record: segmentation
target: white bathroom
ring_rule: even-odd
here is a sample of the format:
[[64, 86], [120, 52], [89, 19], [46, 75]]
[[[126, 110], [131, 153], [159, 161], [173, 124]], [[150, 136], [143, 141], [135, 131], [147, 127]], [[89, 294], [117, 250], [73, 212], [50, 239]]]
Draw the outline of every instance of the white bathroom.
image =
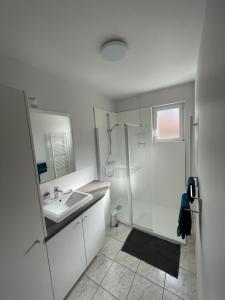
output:
[[222, 0], [170, 1], [116, 1], [100, 0], [48, 1], [4, 0], [0, 2], [0, 168], [1, 172], [0, 185], [0, 300], [224, 300], [225, 241], [224, 237], [224, 129], [224, 97], [225, 44], [224, 35], [225, 5]]

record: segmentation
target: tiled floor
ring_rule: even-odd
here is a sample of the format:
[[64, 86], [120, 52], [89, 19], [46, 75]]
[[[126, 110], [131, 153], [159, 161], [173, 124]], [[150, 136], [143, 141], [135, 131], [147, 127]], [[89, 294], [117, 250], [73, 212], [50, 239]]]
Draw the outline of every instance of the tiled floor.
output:
[[180, 262], [179, 278], [177, 279], [154, 267], [130, 255], [120, 251], [131, 229], [130, 227], [120, 224], [119, 227], [110, 229], [107, 234], [105, 244], [100, 252], [70, 293], [66, 300], [143, 300], [197, 300], [195, 265], [195, 259], [194, 244], [189, 241], [186, 246], [182, 246]]

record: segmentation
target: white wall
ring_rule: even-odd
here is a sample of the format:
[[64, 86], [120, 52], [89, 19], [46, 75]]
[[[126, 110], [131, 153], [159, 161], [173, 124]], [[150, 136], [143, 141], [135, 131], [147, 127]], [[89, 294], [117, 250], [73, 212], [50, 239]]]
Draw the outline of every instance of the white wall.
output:
[[208, 0], [202, 37], [200, 52], [196, 85], [196, 115], [199, 119], [198, 146], [198, 173], [200, 180], [200, 189], [202, 201], [202, 213], [197, 233], [197, 267], [199, 294], [199, 299], [203, 300], [221, 300], [225, 299], [225, 197], [225, 92], [225, 0]]
[[59, 185], [63, 188], [77, 187], [97, 177], [96, 157], [96, 153], [94, 129], [94, 121], [93, 106], [111, 111], [115, 110], [114, 102], [108, 100], [104, 97], [96, 94], [92, 88], [78, 82], [73, 84], [62, 79], [29, 66], [23, 64], [15, 60], [0, 56], [0, 84], [25, 90], [28, 96], [35, 96], [38, 100], [39, 108], [42, 109], [72, 114], [72, 126], [75, 142], [75, 151], [77, 172], [71, 174], [66, 176], [42, 185], [42, 190], [51, 189], [55, 185]]
[[154, 106], [176, 102], [181, 102], [181, 101], [185, 102], [185, 114], [184, 118], [185, 128], [185, 139], [187, 144], [186, 151], [186, 175], [189, 175], [191, 173], [190, 168], [190, 158], [189, 160], [190, 154], [190, 117], [194, 115], [195, 86], [194, 82], [189, 82], [183, 84], [171, 87], [153, 91], [148, 93], [141, 94], [133, 97], [116, 102], [116, 111], [119, 112], [129, 110], [140, 109], [138, 108], [145, 107]]

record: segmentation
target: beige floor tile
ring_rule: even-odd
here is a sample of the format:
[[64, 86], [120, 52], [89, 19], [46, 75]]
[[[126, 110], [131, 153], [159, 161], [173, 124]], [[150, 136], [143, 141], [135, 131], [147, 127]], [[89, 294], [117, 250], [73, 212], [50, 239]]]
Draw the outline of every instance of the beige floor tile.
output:
[[142, 261], [141, 262], [138, 268], [137, 273], [141, 275], [151, 281], [155, 283], [160, 285], [160, 286], [164, 287], [166, 273], [163, 271], [153, 266]]
[[85, 274], [78, 282], [72, 290], [66, 299], [67, 300], [91, 300], [96, 292], [98, 288], [98, 285], [87, 277]]
[[180, 268], [179, 271], [179, 275], [178, 279], [175, 278], [167, 274], [166, 273], [166, 277], [165, 288], [175, 294], [186, 300], [193, 300], [197, 299], [197, 288], [196, 277], [195, 273], [188, 271], [184, 269]]
[[188, 245], [184, 246], [181, 247], [181, 253], [180, 262], [180, 266], [187, 270], [191, 271], [192, 272], [196, 273], [196, 269], [195, 252], [195, 244], [193, 244], [189, 243]]
[[93, 299], [94, 300], [116, 300], [116, 298], [106, 291], [101, 287], [99, 287], [99, 288]]
[[183, 299], [166, 290], [164, 290], [163, 299], [164, 300], [183, 300]]
[[163, 288], [138, 275], [137, 273], [135, 276], [135, 278], [131, 288], [127, 299], [130, 300], [162, 300]]
[[114, 259], [121, 249], [123, 245], [123, 243], [112, 237], [109, 239], [108, 239], [101, 250], [101, 253], [105, 255], [111, 259]]
[[86, 275], [91, 279], [97, 283], [100, 284], [105, 276], [110, 267], [113, 262], [112, 260], [105, 256], [101, 254], [99, 254], [94, 260], [91, 264], [86, 271]]
[[107, 235], [109, 235], [117, 239], [122, 242], [126, 242], [125, 241], [127, 238], [132, 229], [131, 227], [123, 224], [119, 224], [119, 226], [117, 227], [110, 227], [109, 232], [108, 230]]
[[136, 272], [140, 262], [140, 260], [133, 256], [132, 256], [125, 252], [121, 251], [116, 255], [115, 261], [121, 264], [135, 272]]
[[114, 262], [110, 268], [106, 276], [101, 284], [102, 287], [110, 293], [116, 297], [121, 300], [125, 300], [127, 296], [135, 275], [135, 273], [115, 262]]

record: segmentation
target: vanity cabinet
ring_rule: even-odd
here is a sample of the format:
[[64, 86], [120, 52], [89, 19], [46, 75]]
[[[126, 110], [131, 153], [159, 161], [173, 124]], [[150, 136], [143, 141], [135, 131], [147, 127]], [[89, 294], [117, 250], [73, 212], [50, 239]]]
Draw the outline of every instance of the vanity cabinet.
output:
[[55, 300], [63, 300], [65, 297], [93, 259], [97, 254], [103, 245], [105, 234], [105, 227], [104, 210], [103, 199], [101, 199], [80, 216], [49, 240], [47, 242], [47, 247], [52, 278], [53, 288]]
[[67, 294], [83, 272], [86, 267], [86, 263], [84, 243], [82, 223], [81, 217], [79, 217], [71, 223], [64, 229], [47, 242], [47, 247], [49, 256], [49, 260], [52, 278], [55, 300], [62, 300]]
[[105, 224], [104, 211], [103, 200], [105, 199], [102, 199], [99, 201], [82, 215], [83, 225], [85, 244], [86, 257], [87, 261], [87, 265], [89, 265], [93, 259], [97, 254], [102, 247], [104, 242], [105, 232]]

